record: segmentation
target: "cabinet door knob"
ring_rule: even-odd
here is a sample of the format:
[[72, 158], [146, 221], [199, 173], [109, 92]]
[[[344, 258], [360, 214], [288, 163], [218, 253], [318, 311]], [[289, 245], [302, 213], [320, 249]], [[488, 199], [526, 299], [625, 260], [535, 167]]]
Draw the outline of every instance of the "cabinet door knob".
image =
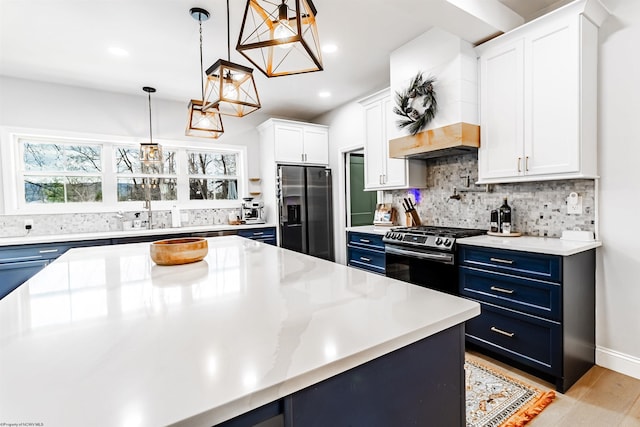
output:
[[514, 290], [506, 289], [494, 286], [492, 286], [489, 288], [493, 291], [499, 292], [507, 294], [513, 294], [514, 292]]
[[511, 332], [507, 332], [493, 326], [489, 329], [493, 332], [506, 336], [510, 338], [514, 337], [515, 333]]

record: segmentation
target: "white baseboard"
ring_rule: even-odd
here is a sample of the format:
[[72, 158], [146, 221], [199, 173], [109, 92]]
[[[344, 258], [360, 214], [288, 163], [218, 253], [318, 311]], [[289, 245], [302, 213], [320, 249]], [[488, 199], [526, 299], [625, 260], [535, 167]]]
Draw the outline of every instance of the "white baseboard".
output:
[[640, 380], [640, 358], [632, 356], [600, 346], [596, 346], [596, 364], [603, 367], [635, 378]]

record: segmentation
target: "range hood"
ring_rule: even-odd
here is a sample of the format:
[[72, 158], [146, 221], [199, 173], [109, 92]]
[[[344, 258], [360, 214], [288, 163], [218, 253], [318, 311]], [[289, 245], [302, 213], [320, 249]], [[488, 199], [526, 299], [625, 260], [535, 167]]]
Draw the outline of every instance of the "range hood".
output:
[[[389, 156], [395, 158], [412, 158], [425, 159], [444, 156], [476, 152], [480, 145], [480, 134], [478, 104], [478, 68], [476, 55], [472, 45], [458, 37], [439, 28], [435, 27], [392, 52], [390, 56], [390, 76], [392, 96], [404, 91], [417, 73], [423, 73], [424, 77], [435, 77], [435, 87], [438, 111], [425, 130], [414, 135], [408, 135], [406, 130], [390, 124], [389, 141]], [[394, 118], [400, 118], [393, 113], [389, 112]]]
[[476, 152], [480, 145], [480, 126], [461, 122], [454, 124], [424, 131], [417, 134], [393, 139], [389, 141], [389, 156], [393, 158], [410, 158], [425, 159], [467, 153]]

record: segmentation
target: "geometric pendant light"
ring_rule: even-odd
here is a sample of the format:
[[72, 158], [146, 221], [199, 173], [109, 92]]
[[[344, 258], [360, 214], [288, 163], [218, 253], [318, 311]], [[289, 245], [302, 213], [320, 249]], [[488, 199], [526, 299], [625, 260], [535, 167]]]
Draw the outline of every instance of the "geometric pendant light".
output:
[[162, 149], [160, 145], [156, 143], [153, 143], [152, 134], [152, 124], [151, 101], [151, 93], [153, 93], [157, 90], [154, 88], [145, 86], [142, 90], [148, 93], [149, 119], [149, 131], [150, 137], [148, 143], [141, 143], [139, 158], [143, 167], [148, 167], [158, 165], [162, 163]]
[[205, 94], [203, 70], [202, 41], [202, 21], [206, 21], [209, 17], [209, 12], [201, 8], [191, 8], [190, 15], [199, 22], [200, 38], [200, 80], [201, 94], [202, 98], [199, 100], [190, 100], [188, 111], [188, 121], [185, 135], [197, 137], [219, 138], [224, 132], [222, 121], [218, 109], [213, 107], [206, 110], [203, 108]]
[[207, 78], [203, 108], [205, 112], [213, 108], [217, 108], [220, 114], [238, 117], [242, 117], [261, 108], [260, 102], [251, 68], [231, 62], [230, 57], [229, 24], [229, 0], [227, 0], [227, 60], [220, 59], [206, 70]]
[[311, 0], [283, 0], [278, 4], [279, 0], [247, 0], [245, 11], [236, 50], [244, 56], [268, 77], [274, 77], [318, 71], [323, 71], [320, 46], [316, 23], [317, 11]]

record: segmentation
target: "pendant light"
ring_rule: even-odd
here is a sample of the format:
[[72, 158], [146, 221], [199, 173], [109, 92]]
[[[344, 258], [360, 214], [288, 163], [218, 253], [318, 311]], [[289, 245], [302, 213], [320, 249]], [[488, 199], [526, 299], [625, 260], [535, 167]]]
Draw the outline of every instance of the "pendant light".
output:
[[206, 110], [203, 108], [205, 94], [203, 68], [202, 39], [202, 22], [208, 20], [209, 16], [209, 12], [201, 8], [191, 8], [190, 15], [199, 22], [200, 50], [200, 76], [201, 96], [200, 100], [191, 99], [188, 109], [189, 113], [187, 126], [185, 134], [188, 136], [201, 137], [205, 137], [217, 139], [223, 134], [224, 130], [221, 118], [218, 110], [214, 106]]
[[230, 61], [229, 20], [229, 0], [227, 0], [227, 60], [220, 59], [207, 70], [207, 81], [204, 106], [205, 112], [212, 108], [218, 108], [219, 114], [242, 117], [256, 110], [261, 107], [253, 75], [253, 69], [234, 63]]
[[152, 123], [151, 100], [151, 94], [156, 92], [156, 88], [146, 87], [141, 88], [148, 94], [149, 118], [149, 143], [142, 143], [140, 147], [140, 153], [139, 157], [143, 167], [148, 167], [157, 165], [162, 163], [162, 149], [160, 145], [156, 143], [153, 143], [152, 134]]
[[236, 50], [244, 56], [268, 77], [274, 77], [319, 71], [323, 70], [320, 45], [316, 23], [317, 11], [311, 0], [279, 0], [280, 4], [275, 3], [271, 0], [247, 0], [243, 21]]

